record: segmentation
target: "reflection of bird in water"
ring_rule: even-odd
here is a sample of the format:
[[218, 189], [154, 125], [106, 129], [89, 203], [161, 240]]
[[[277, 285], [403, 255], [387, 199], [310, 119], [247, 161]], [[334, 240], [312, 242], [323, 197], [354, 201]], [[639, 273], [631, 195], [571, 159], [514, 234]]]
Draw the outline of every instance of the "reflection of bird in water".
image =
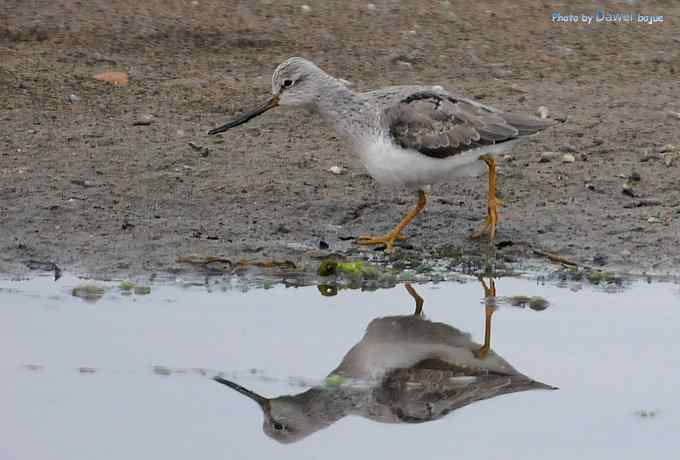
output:
[[486, 302], [485, 341], [483, 346], [473, 342], [469, 334], [446, 324], [433, 322], [422, 316], [423, 300], [407, 282], [406, 288], [416, 301], [416, 314], [405, 316], [394, 316], [375, 319], [368, 326], [365, 336], [346, 355], [340, 364], [328, 377], [325, 385], [314, 387], [300, 394], [266, 398], [220, 376], [214, 379], [257, 402], [263, 410], [265, 418], [263, 429], [271, 437], [283, 443], [294, 442], [330, 425], [348, 415], [359, 415], [375, 421], [387, 423], [417, 423], [435, 420], [471, 403], [505, 394], [535, 389], [556, 389], [551, 386], [535, 381], [519, 372], [490, 348], [490, 322], [494, 310], [495, 286], [492, 281], [490, 287], [484, 285]]

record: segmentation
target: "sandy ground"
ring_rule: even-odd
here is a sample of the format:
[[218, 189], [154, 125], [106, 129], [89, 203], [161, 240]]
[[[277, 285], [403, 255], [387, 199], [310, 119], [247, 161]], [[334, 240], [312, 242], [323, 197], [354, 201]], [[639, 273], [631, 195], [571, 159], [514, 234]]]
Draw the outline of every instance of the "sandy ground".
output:
[[[567, 115], [569, 121], [532, 139], [499, 165], [499, 189], [507, 205], [502, 211], [497, 242], [527, 242], [587, 264], [672, 271], [680, 267], [680, 119], [666, 112], [680, 112], [680, 52], [679, 3], [646, 0], [641, 8], [620, 3], [524, 1], [439, 1], [433, 2], [378, 0], [333, 2], [316, 1], [91, 1], [5, 0], [0, 7], [0, 271], [11, 274], [25, 269], [27, 260], [50, 262], [80, 274], [143, 273], [179, 270], [176, 258], [190, 255], [259, 260], [271, 258], [303, 262], [317, 256], [320, 240], [342, 255], [362, 254], [350, 238], [389, 230], [415, 201], [408, 192], [381, 189], [353, 162], [351, 152], [316, 117], [290, 110], [276, 110], [220, 138], [207, 137], [206, 131], [267, 97], [273, 67], [292, 54], [312, 59], [328, 72], [353, 82], [358, 91], [399, 83], [441, 84], [502, 108], [532, 112], [545, 105], [553, 115]], [[413, 250], [425, 254], [487, 251], [487, 245], [466, 239], [485, 217], [486, 178], [461, 179], [434, 188], [426, 213], [407, 230]], [[661, 25], [551, 23], [552, 12], [594, 14], [597, 8], [666, 16]], [[96, 73], [113, 70], [129, 73], [128, 86], [114, 86], [92, 78]], [[548, 150], [560, 153], [548, 163], [538, 160]], [[628, 196], [621, 189], [631, 174], [635, 177]], [[336, 165], [349, 171], [336, 176], [327, 170]], [[571, 153], [576, 161], [563, 164], [562, 154]]]

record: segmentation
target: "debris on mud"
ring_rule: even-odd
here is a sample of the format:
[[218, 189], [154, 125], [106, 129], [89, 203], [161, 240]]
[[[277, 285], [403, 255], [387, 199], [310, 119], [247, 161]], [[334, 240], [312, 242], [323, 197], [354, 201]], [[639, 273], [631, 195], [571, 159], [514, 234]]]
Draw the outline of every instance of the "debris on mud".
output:
[[545, 298], [538, 296], [534, 296], [516, 295], [507, 298], [503, 298], [499, 299], [499, 303], [507, 302], [510, 305], [516, 307], [524, 308], [528, 307], [533, 310], [538, 311], [543, 311], [549, 307], [549, 302]]
[[101, 299], [106, 292], [106, 288], [97, 284], [93, 282], [86, 282], [72, 289], [72, 295], [81, 298], [90, 303], [94, 303]]
[[107, 71], [95, 75], [94, 78], [97, 80], [103, 81], [112, 84], [116, 86], [127, 86], [129, 83], [129, 78], [127, 72], [115, 71]]
[[151, 286], [140, 285], [127, 280], [120, 282], [118, 287], [124, 295], [129, 295], [133, 293], [137, 295], [147, 295], [151, 293]]

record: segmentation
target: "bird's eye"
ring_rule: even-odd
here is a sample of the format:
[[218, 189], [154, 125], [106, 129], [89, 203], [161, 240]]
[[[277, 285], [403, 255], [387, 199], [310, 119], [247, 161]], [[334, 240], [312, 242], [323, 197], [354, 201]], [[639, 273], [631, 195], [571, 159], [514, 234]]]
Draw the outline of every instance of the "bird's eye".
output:
[[293, 81], [289, 79], [285, 79], [283, 83], [283, 87], [287, 88], [293, 85]]
[[274, 429], [277, 431], [281, 431], [285, 428], [284, 427], [281, 423], [275, 422], [273, 425]]

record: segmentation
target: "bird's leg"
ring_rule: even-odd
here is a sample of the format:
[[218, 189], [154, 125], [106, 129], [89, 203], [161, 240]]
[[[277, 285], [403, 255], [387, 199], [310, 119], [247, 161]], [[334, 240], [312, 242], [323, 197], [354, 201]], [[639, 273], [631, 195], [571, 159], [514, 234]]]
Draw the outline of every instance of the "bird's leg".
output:
[[426, 205], [426, 196], [423, 191], [419, 191], [417, 204], [415, 208], [411, 210], [395, 228], [386, 235], [377, 237], [367, 236], [360, 236], [358, 239], [359, 244], [366, 245], [385, 245], [387, 250], [391, 250], [396, 240], [402, 240], [406, 238], [401, 235], [401, 232], [422, 210]]
[[409, 282], [406, 282], [404, 285], [406, 289], [413, 298], [415, 302], [416, 306], [414, 316], [421, 316], [423, 308], [424, 300], [415, 290]]
[[495, 282], [492, 278], [488, 287], [482, 278], [480, 276], [480, 281], [484, 289], [485, 307], [485, 326], [484, 343], [477, 352], [477, 357], [481, 359], [485, 359], [491, 349], [491, 326], [492, 316], [496, 309], [496, 291]]
[[494, 158], [490, 156], [483, 156], [479, 158], [486, 163], [488, 167], [489, 188], [488, 192], [487, 205], [488, 213], [484, 224], [476, 231], [471, 236], [471, 238], [478, 239], [485, 233], [489, 233], [489, 241], [492, 245], [495, 238], [496, 227], [498, 220], [498, 216], [497, 207], [503, 204], [496, 197], [496, 162]]

